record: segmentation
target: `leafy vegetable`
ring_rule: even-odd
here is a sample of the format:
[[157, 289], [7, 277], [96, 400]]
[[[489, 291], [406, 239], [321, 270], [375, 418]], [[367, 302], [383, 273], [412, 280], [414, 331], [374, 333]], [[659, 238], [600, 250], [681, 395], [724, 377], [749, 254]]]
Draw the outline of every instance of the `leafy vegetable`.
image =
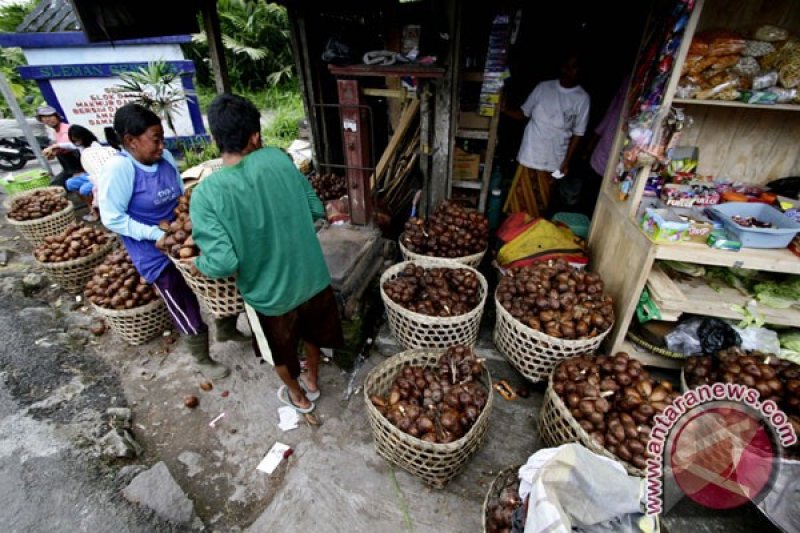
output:
[[779, 339], [781, 347], [795, 352], [800, 352], [800, 330], [790, 330], [790, 331], [783, 333], [779, 335]]
[[785, 309], [794, 306], [800, 306], [800, 276], [793, 276], [784, 281], [780, 282], [769, 281], [756, 284], [754, 288], [757, 298], [759, 302], [770, 307]]
[[706, 280], [713, 289], [719, 292], [720, 288], [719, 282], [738, 290], [743, 296], [752, 296], [752, 282], [748, 276], [740, 276], [738, 272], [744, 269], [739, 269], [735, 270], [730, 268], [710, 266], [706, 268]]

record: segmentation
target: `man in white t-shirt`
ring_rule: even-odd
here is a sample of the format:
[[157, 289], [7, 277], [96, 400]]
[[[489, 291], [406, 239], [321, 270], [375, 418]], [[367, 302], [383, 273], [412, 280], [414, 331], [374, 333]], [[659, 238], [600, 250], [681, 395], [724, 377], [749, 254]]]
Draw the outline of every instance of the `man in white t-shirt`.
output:
[[510, 112], [511, 117], [529, 118], [517, 157], [518, 167], [504, 210], [510, 212], [526, 211], [536, 217], [544, 216], [550, 203], [551, 185], [555, 175], [558, 179], [569, 173], [569, 165], [586, 130], [589, 117], [590, 97], [578, 83], [578, 56], [570, 55], [562, 65], [559, 79], [540, 82], [530, 94], [518, 112]]

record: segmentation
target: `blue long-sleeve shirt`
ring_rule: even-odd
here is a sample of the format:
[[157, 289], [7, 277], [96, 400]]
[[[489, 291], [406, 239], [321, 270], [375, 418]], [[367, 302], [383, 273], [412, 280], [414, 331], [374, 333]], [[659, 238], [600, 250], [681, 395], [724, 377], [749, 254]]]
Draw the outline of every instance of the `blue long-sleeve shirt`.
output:
[[[157, 241], [165, 234], [158, 226], [143, 224], [132, 219], [127, 212], [128, 207], [133, 191], [135, 172], [134, 165], [147, 172], [155, 172], [158, 164], [150, 165], [145, 165], [136, 161], [131, 157], [116, 156], [106, 163], [102, 171], [98, 186], [98, 200], [102, 223], [112, 232], [138, 240], [148, 240]], [[173, 156], [168, 150], [164, 150], [162, 158], [178, 170]], [[184, 189], [182, 180], [179, 180], [182, 193]]]

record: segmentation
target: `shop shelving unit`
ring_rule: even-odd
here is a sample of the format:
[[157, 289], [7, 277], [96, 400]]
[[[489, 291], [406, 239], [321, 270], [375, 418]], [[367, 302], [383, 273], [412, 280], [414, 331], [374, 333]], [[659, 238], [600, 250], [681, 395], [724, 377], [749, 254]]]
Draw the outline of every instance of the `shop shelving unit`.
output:
[[[637, 216], [650, 167], [642, 167], [627, 199], [620, 199], [614, 179], [615, 161], [612, 157], [598, 200], [589, 237], [592, 269], [602, 274], [609, 292], [615, 299], [616, 323], [606, 343], [609, 351], [625, 350], [652, 366], [679, 368], [681, 361], [656, 355], [644, 355], [634, 349], [626, 338], [642, 289], [649, 287], [665, 316], [676, 320], [683, 312], [727, 318], [741, 318], [731, 306], [747, 304], [747, 298], [732, 290], [716, 291], [697, 282], [674, 282], [657, 267], [656, 260], [667, 259], [705, 265], [715, 265], [794, 274], [800, 274], [800, 259], [787, 249], [759, 249], [745, 248], [737, 252], [712, 249], [702, 244], [665, 244], [652, 242], [639, 228]], [[738, 29], [766, 24], [782, 26], [797, 34], [800, 30], [800, 3], [790, 0], [697, 0], [671, 74], [662, 105], [680, 107], [694, 122], [683, 134], [680, 144], [698, 146], [700, 151], [698, 172], [758, 185], [786, 176], [800, 175], [800, 152], [797, 148], [800, 128], [800, 105], [760, 105], [722, 101], [674, 99], [675, 93], [691, 40], [697, 31], [710, 28]], [[800, 327], [800, 312], [758, 308], [768, 323]], [[620, 126], [612, 153], [619, 155], [625, 133]]]

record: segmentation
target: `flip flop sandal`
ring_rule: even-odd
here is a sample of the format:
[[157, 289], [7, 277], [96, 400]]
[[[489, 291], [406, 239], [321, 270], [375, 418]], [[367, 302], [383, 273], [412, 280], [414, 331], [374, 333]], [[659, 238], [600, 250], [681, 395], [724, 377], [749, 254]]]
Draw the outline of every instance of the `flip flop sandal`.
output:
[[319, 399], [321, 393], [319, 389], [313, 392], [308, 390], [307, 386], [302, 378], [298, 378], [298, 382], [301, 388], [305, 391], [307, 399], [313, 402]]
[[286, 385], [282, 385], [277, 392], [277, 396], [280, 401], [285, 404], [293, 408], [300, 413], [305, 414], [311, 413], [315, 407], [313, 400], [308, 408], [303, 408], [293, 403], [290, 396], [288, 392], [288, 388]]

